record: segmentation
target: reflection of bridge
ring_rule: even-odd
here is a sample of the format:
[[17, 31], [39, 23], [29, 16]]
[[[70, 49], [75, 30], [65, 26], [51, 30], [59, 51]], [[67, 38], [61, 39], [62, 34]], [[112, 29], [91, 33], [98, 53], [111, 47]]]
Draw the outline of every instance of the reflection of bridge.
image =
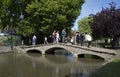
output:
[[[64, 72], [66, 68], [67, 69], [71, 70], [73, 67], [73, 69], [77, 68], [78, 69], [82, 72], [83, 71], [88, 72], [92, 72], [96, 69], [102, 66], [105, 62], [101, 61], [99, 61], [95, 62], [97, 61], [93, 62], [95, 61], [91, 62], [87, 61], [87, 64], [86, 62], [81, 60], [82, 61], [76, 60], [78, 59], [74, 59], [70, 61], [65, 57], [61, 56], [56, 55], [58, 56], [53, 56], [53, 54], [51, 58], [51, 55], [47, 55], [47, 56], [44, 55], [40, 56], [40, 55], [36, 57], [36, 56], [28, 54], [19, 54], [16, 56], [20, 56], [21, 58], [21, 55], [25, 55], [23, 56], [33, 61], [34, 62], [35, 61], [39, 61], [37, 62], [42, 63], [42, 65], [48, 66], [52, 67], [56, 69], [58, 68], [60, 70], [64, 70]], [[59, 63], [55, 62], [57, 61], [61, 61]], [[64, 57], [64, 61], [63, 59]]]
[[88, 48], [84, 46], [75, 45], [63, 44], [65, 45], [59, 44], [50, 44], [48, 45], [41, 45], [33, 47], [34, 46], [17, 46], [13, 47], [14, 52], [21, 52], [25, 53], [31, 51], [38, 51], [42, 53], [42, 54], [46, 54], [46, 53], [49, 49], [53, 49], [60, 48], [64, 49], [72, 53], [74, 57], [77, 57], [82, 54], [88, 54], [97, 56], [103, 58], [105, 60], [109, 60], [115, 57], [116, 56], [116, 52], [112, 50], [107, 49], [99, 48], [94, 47]]

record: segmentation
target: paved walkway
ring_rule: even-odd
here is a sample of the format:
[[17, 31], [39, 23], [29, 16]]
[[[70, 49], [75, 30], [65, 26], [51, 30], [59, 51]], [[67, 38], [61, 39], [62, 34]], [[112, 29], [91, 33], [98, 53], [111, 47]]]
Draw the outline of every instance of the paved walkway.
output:
[[12, 47], [4, 46], [0, 46], [0, 53], [7, 53], [12, 51], [11, 48]]
[[68, 44], [68, 45], [76, 47], [80, 47], [80, 48], [93, 51], [104, 52], [114, 53], [118, 55], [117, 52], [118, 54], [118, 50], [120, 53], [120, 49], [116, 50], [117, 49], [109, 49], [105, 48], [95, 47], [91, 46], [89, 49], [88, 47], [84, 45], [85, 46], [78, 45], [74, 45]]

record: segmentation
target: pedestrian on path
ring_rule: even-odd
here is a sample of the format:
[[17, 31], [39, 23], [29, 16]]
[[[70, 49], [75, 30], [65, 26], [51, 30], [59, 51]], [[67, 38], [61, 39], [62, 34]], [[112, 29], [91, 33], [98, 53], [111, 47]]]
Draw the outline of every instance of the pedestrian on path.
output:
[[80, 32], [79, 36], [79, 40], [82, 47], [84, 42], [84, 37], [82, 33], [83, 32]]
[[35, 34], [32, 38], [32, 45], [35, 46], [36, 44], [37, 38]]
[[59, 32], [58, 30], [56, 33], [56, 43], [58, 44], [60, 39]]
[[62, 31], [62, 43], [65, 43], [66, 32], [65, 27]]
[[89, 32], [89, 35], [87, 32], [85, 35], [85, 39], [87, 43], [87, 47], [90, 47], [92, 40], [92, 38]]
[[44, 40], [44, 44], [48, 44], [47, 37], [45, 35]]
[[56, 44], [56, 30], [54, 30], [52, 34], [53, 44]]

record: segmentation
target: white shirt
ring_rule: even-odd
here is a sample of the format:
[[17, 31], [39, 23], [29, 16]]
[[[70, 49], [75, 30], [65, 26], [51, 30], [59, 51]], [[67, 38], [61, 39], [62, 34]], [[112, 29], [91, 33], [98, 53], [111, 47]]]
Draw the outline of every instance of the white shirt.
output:
[[47, 37], [45, 37], [45, 41], [47, 41]]
[[56, 38], [59, 38], [59, 33], [56, 33]]
[[88, 34], [85, 35], [85, 40], [88, 41], [92, 41], [92, 37]]
[[36, 40], [36, 36], [34, 34], [33, 39], [34, 40]]

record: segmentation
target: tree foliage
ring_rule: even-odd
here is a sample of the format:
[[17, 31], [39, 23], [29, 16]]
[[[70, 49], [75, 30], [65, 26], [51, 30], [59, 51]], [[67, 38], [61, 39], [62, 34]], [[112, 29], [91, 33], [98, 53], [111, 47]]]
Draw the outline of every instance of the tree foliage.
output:
[[[5, 25], [10, 25], [13, 29], [16, 28], [17, 32], [25, 36], [29, 36], [33, 34], [33, 33], [40, 34], [51, 34], [53, 30], [57, 30], [61, 31], [61, 29], [66, 28], [67, 30], [71, 30], [71, 28], [73, 25], [73, 23], [78, 15], [80, 14], [81, 7], [85, 0], [0, 0], [0, 16], [1, 22], [0, 24], [2, 24], [0, 28], [4, 28], [7, 26]], [[20, 16], [22, 13], [24, 16], [25, 17], [21, 19]]]
[[35, 0], [33, 1], [29, 4], [28, 5], [26, 8], [26, 11], [28, 14], [29, 23], [30, 21], [34, 26], [35, 31], [40, 33], [49, 34], [54, 30], [60, 30], [64, 28], [71, 29], [71, 28], [73, 25], [73, 23], [76, 18], [80, 13], [81, 7], [84, 2], [84, 0], [43, 0], [45, 1], [41, 0]]
[[86, 17], [82, 19], [78, 22], [78, 30], [83, 33], [85, 34], [87, 32], [88, 33], [92, 33], [92, 31], [91, 27], [89, 23], [92, 19], [92, 17]]
[[[0, 22], [1, 20], [0, 25], [1, 23], [0, 28], [3, 28], [2, 21], [1, 19], [5, 17], [6, 16], [8, 16], [8, 13], [6, 13], [6, 10], [9, 4], [10, 4], [10, 0], [0, 0]], [[7, 19], [6, 18], [6, 20], [7, 20]]]
[[110, 3], [110, 8], [103, 8], [101, 12], [100, 12], [95, 15], [90, 15], [93, 17], [93, 21], [90, 22], [90, 24], [93, 30], [93, 33], [94, 37], [99, 38], [101, 37], [108, 38], [120, 37], [120, 9], [118, 9], [115, 7], [115, 3], [111, 2], [113, 3]]
[[112, 47], [114, 48], [118, 37], [120, 37], [120, 8], [116, 8], [115, 3], [111, 2], [113, 3], [109, 3], [110, 7], [111, 8], [103, 8], [101, 12], [100, 12], [95, 15], [90, 15], [94, 18], [93, 19], [90, 23], [91, 27], [93, 30], [93, 34], [94, 38], [98, 39], [102, 37], [107, 38], [112, 38], [113, 39], [111, 45], [112, 43]]
[[[4, 30], [4, 29], [8, 24], [9, 26], [9, 30], [10, 28], [15, 31], [17, 30], [17, 33], [19, 33], [25, 36], [25, 35], [29, 36], [32, 32], [30, 32], [32, 28], [29, 23], [29, 26], [28, 23], [30, 22], [27, 22], [25, 16], [26, 14], [25, 9], [28, 3], [30, 3], [31, 0], [27, 1], [28, 0], [0, 0], [0, 21], [1, 19], [0, 25], [1, 23], [0, 28]], [[22, 17], [20, 16], [23, 15]]]

